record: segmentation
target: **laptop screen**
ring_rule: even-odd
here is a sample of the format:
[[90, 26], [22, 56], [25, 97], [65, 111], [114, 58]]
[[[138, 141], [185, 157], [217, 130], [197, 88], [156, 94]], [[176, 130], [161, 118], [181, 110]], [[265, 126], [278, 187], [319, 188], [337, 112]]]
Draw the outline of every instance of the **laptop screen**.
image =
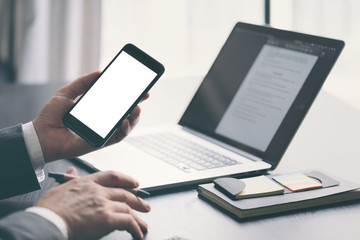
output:
[[263, 159], [276, 167], [309, 108], [334, 64], [344, 45], [342, 41], [313, 36], [281, 30], [242, 23], [237, 23], [182, 117], [179, 124], [203, 133]]

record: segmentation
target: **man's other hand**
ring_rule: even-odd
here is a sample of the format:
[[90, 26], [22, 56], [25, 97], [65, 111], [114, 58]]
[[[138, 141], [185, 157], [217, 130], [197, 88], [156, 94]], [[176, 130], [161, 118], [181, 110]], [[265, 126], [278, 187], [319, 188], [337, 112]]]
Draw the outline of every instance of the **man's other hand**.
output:
[[[100, 172], [76, 179], [71, 180], [63, 184], [56, 186], [45, 193], [35, 205], [36, 206], [47, 208], [57, 213], [66, 223], [70, 239], [97, 239], [115, 230], [126, 230], [136, 239], [143, 239], [143, 232], [147, 231], [148, 225], [136, 215], [133, 210], [144, 212], [150, 211], [150, 205], [143, 200], [122, 188], [137, 188], [139, 184], [135, 180], [128, 176], [115, 172], [109, 171], [107, 172]], [[66, 172], [72, 174], [77, 174], [75, 168], [71, 168]]]

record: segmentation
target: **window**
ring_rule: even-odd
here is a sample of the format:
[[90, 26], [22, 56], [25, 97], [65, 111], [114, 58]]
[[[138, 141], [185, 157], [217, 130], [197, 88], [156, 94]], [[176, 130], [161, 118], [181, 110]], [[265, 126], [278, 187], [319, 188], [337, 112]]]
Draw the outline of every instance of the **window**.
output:
[[105, 66], [120, 49], [124, 45], [129, 42], [134, 43], [164, 64], [166, 68], [165, 77], [170, 78], [178, 78], [190, 76], [204, 77], [236, 22], [243, 21], [262, 25], [264, 21], [264, 0], [249, 1], [243, 0], [230, 0], [226, 1], [212, 0], [128, 0], [124, 1], [104, 0], [102, 7], [102, 22], [101, 68]]
[[360, 87], [360, 33], [360, 16], [358, 13], [360, 10], [360, 1], [356, 0], [316, 0], [318, 1], [306, 0], [297, 1], [295, 0], [273, 0], [271, 6], [271, 20], [272, 26], [326, 37], [335, 38], [345, 41], [345, 47], [324, 85], [324, 89], [344, 101], [360, 110], [360, 99], [359, 95]]

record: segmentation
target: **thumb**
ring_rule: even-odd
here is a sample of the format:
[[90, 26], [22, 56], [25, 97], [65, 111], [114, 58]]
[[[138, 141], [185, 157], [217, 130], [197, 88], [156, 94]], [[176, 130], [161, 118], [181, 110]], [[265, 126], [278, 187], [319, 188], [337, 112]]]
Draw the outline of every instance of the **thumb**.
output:
[[78, 173], [78, 172], [76, 168], [71, 166], [71, 167], [68, 168], [66, 172], [67, 174], [76, 175], [77, 177]]
[[71, 99], [75, 99], [79, 96], [84, 93], [94, 80], [99, 76], [101, 72], [100, 71], [96, 71], [94, 72], [80, 77], [74, 81], [66, 85], [59, 89], [57, 93], [58, 93], [67, 97]]

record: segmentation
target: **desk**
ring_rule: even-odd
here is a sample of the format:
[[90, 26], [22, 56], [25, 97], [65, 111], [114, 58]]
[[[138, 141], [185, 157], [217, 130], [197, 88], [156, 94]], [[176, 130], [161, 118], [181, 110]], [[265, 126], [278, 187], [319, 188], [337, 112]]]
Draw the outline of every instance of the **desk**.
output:
[[[330, 208], [314, 209], [262, 218], [254, 219], [250, 221], [239, 221], [226, 214], [198, 197], [195, 189], [173, 191], [147, 199], [152, 206], [152, 211], [147, 214], [138, 213], [149, 225], [149, 232], [145, 239], [169, 239], [176, 236], [197, 240], [206, 239], [343, 239], [359, 239], [360, 219], [360, 202]], [[355, 182], [360, 182], [360, 113], [325, 91], [321, 91], [275, 172], [279, 173], [312, 169], [317, 169], [325, 171]], [[173, 80], [161, 79], [151, 92], [151, 98], [142, 104], [143, 110], [140, 122], [138, 127], [148, 127], [155, 124], [172, 123], [177, 121], [194, 93], [199, 84], [199, 80], [191, 79], [183, 79]], [[16, 86], [0, 85], [0, 127], [28, 121], [34, 118], [47, 98], [51, 96], [58, 86]], [[45, 190], [54, 184], [53, 180], [47, 179], [43, 184], [44, 189], [33, 193], [20, 196], [0, 202], [1, 215], [5, 214], [5, 205], [8, 212], [31, 205]], [[47, 165], [46, 169], [57, 169], [62, 172], [72, 163], [68, 160], [62, 160]], [[131, 239], [130, 235], [125, 232], [114, 232], [103, 239]], [[86, 174], [86, 170], [78, 167], [81, 174]]]

